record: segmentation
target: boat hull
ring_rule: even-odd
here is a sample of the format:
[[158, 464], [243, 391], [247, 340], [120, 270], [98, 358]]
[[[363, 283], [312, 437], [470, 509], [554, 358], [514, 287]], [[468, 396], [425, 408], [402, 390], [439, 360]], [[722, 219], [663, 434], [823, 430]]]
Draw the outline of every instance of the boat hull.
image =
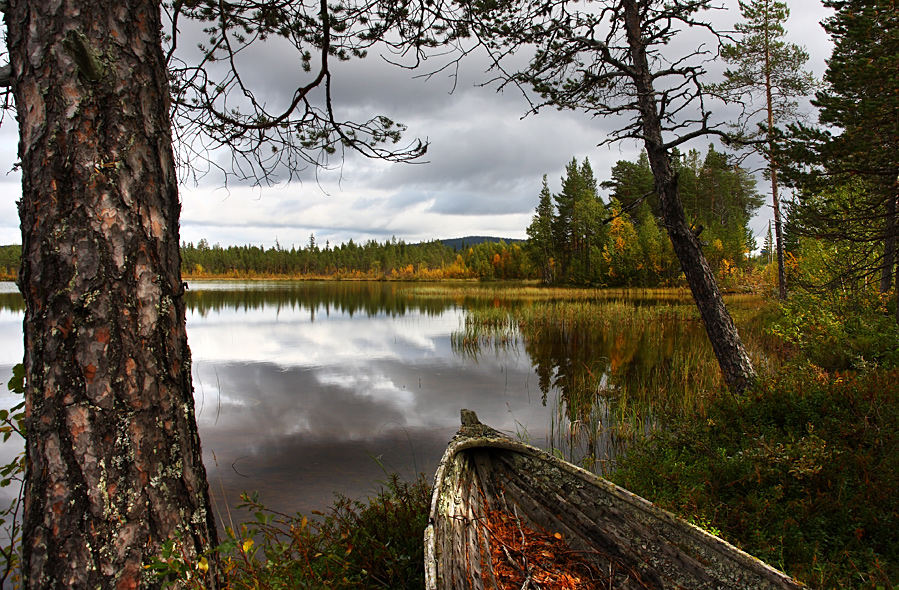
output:
[[804, 587], [788, 576], [717, 537], [670, 514], [642, 498], [610, 482], [536, 448], [512, 439], [471, 419], [450, 443], [436, 474], [429, 526], [425, 534], [426, 589], [433, 590], [477, 590], [499, 588], [493, 563], [491, 515], [500, 511], [520, 521], [522, 530], [542, 530], [563, 538], [571, 550], [588, 562], [594, 572], [604, 578], [598, 587], [622, 588], [689, 588], [696, 589], [741, 588], [779, 589]]

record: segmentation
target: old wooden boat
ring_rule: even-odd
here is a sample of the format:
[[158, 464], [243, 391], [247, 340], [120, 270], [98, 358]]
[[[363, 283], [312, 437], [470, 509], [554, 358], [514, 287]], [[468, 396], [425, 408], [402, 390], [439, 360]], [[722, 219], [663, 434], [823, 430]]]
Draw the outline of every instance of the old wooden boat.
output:
[[[497, 529], [498, 517], [513, 523], [522, 540], [536, 531], [563, 539], [570, 553], [587, 562], [590, 568], [583, 581], [557, 587], [697, 589], [732, 588], [782, 589], [804, 587], [790, 577], [717, 537], [670, 514], [646, 500], [595, 475], [536, 448], [510, 438], [480, 423], [473, 411], [462, 410], [462, 427], [450, 443], [437, 471], [425, 541], [426, 588], [430, 590], [509, 588], [500, 575], [500, 564], [506, 570], [517, 570], [521, 574], [514, 587], [538, 588], [547, 586], [529, 579], [536, 567], [525, 562], [515, 563]], [[551, 558], [557, 558], [554, 548], [542, 552]]]

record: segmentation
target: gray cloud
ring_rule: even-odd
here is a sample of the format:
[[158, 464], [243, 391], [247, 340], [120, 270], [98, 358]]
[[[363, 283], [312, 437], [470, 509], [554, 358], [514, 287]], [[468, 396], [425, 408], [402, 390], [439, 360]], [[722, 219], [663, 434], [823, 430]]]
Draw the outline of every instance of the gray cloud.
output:
[[[445, 71], [429, 79], [387, 63], [375, 50], [366, 59], [337, 64], [334, 68], [334, 104], [339, 116], [363, 121], [379, 113], [408, 125], [407, 141], [419, 138], [431, 142], [424, 164], [394, 165], [368, 160], [353, 153], [331, 159], [331, 170], [305, 170], [292, 185], [256, 188], [237, 182], [222, 191], [220, 175], [208, 174], [197, 187], [187, 182], [183, 187], [182, 235], [190, 241], [205, 237], [214, 243], [254, 243], [273, 247], [275, 241], [305, 243], [310, 233], [333, 242], [395, 236], [409, 241], [476, 234], [522, 237], [538, 198], [542, 174], [548, 174], [551, 190], [558, 190], [565, 164], [573, 157], [589, 157], [599, 180], [606, 179], [616, 160], [636, 158], [640, 147], [628, 142], [597, 149], [617, 122], [595, 119], [578, 112], [545, 111], [521, 120], [529, 105], [517, 92], [496, 93], [493, 88], [476, 86], [486, 81], [486, 60], [480, 55], [463, 62], [459, 71]], [[273, 110], [286, 105], [302, 74], [298, 60], [276, 42], [253, 46], [240, 56], [246, 80]], [[807, 46], [812, 57], [811, 66], [820, 76], [831, 47], [818, 22], [832, 12], [813, 2], [795, 6], [788, 27], [790, 40]], [[13, 175], [2, 187], [4, 198], [0, 208], [0, 242], [19, 241], [14, 202], [18, 197]], [[9, 169], [16, 158], [15, 122], [8, 118], [0, 131], [0, 166]], [[735, 0], [726, 0], [727, 11], [716, 11], [710, 16], [724, 28], [731, 28], [739, 18]], [[768, 210], [764, 208], [754, 225], [759, 233], [767, 227]], [[734, 113], [722, 107], [716, 111], [720, 121], [733, 117]], [[710, 141], [702, 138], [689, 146], [704, 150]], [[221, 163], [228, 163], [228, 154], [215, 154]], [[710, 71], [721, 71], [721, 64], [709, 63]], [[682, 42], [693, 41], [687, 34]]]

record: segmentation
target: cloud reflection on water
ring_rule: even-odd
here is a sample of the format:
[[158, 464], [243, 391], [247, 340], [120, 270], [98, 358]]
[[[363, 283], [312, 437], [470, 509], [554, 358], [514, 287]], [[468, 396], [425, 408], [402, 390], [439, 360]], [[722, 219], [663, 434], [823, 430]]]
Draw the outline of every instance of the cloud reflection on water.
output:
[[[382, 468], [412, 477], [421, 470], [432, 475], [446, 445], [457, 428], [461, 407], [475, 409], [485, 423], [511, 431], [525, 427], [538, 442], [543, 440], [549, 418], [527, 355], [514, 350], [473, 360], [453, 355], [449, 334], [458, 327], [463, 308], [455, 302], [410, 302], [396, 285], [317, 285], [208, 283], [191, 285], [188, 300], [188, 337], [192, 352], [196, 405], [205, 461], [221, 524], [227, 524], [241, 491], [257, 491], [268, 506], [286, 512], [321, 510], [330, 504], [335, 491], [354, 498], [373, 493], [385, 475]], [[0, 304], [0, 375], [6, 383], [13, 365], [22, 360], [22, 308], [19, 294], [10, 294], [16, 300]], [[3, 449], [10, 459], [19, 451], [6, 444]], [[234, 515], [235, 523], [246, 515]]]
[[188, 332], [193, 355], [198, 417], [212, 489], [223, 487], [232, 507], [240, 491], [260, 490], [262, 500], [279, 510], [308, 512], [329, 505], [333, 491], [353, 497], [372, 492], [376, 480], [385, 478], [381, 466], [413, 477], [417, 470], [432, 473], [459, 422], [459, 410], [464, 407], [477, 410], [483, 421], [502, 429], [516, 430], [516, 423], [526, 426], [532, 435], [543, 436], [548, 421], [527, 356], [514, 350], [474, 361], [453, 355], [449, 334], [459, 326], [462, 309], [447, 305], [442, 313], [408, 306], [405, 310], [361, 314], [330, 307], [327, 312], [313, 304], [243, 309], [221, 307], [215, 311], [188, 311]]

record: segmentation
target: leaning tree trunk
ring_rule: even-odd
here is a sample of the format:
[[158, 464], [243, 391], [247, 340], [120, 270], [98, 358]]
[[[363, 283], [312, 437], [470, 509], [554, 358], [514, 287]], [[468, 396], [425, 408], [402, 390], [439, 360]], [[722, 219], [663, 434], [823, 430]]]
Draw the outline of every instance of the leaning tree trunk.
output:
[[[23, 181], [20, 208], [23, 248], [20, 287], [25, 297], [26, 441], [27, 463], [23, 528], [23, 570], [26, 588], [131, 588], [156, 584], [144, 569], [166, 539], [176, 539], [190, 560], [218, 544], [195, 418], [179, 256], [179, 205], [171, 138], [167, 74], [160, 44], [160, 5], [152, 0], [74, 0], [70, 2], [10, 0], [6, 16], [20, 139], [19, 151]], [[210, 557], [209, 586], [215, 586], [218, 568]]]
[[635, 0], [624, 0], [625, 24], [629, 43], [632, 72], [642, 122], [643, 140], [659, 197], [662, 216], [675, 253], [680, 263], [701, 316], [726, 383], [733, 392], [742, 392], [756, 380], [754, 368], [725, 305], [713, 273], [701, 249], [699, 242], [687, 223], [679, 196], [677, 176], [671, 165], [670, 155], [664, 144], [650, 68], [642, 39], [640, 14]]

